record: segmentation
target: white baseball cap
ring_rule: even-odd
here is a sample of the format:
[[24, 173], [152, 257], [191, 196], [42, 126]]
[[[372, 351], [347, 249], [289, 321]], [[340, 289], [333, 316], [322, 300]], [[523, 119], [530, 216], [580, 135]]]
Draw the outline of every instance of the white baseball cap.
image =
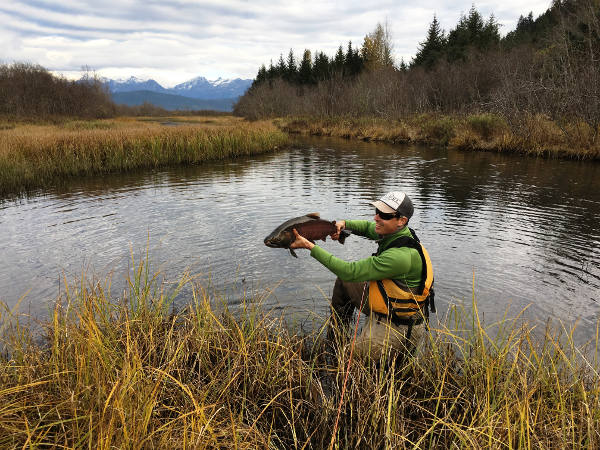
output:
[[404, 192], [398, 191], [393, 191], [386, 194], [379, 199], [371, 203], [371, 204], [384, 213], [397, 213], [410, 219], [415, 211], [411, 199]]

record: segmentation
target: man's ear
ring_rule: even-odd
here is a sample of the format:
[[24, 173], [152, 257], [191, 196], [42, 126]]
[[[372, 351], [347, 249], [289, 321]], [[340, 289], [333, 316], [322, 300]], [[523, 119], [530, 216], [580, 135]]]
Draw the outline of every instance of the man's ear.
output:
[[399, 225], [400, 227], [404, 227], [407, 224], [408, 220], [406, 217], [400, 217], [399, 220]]

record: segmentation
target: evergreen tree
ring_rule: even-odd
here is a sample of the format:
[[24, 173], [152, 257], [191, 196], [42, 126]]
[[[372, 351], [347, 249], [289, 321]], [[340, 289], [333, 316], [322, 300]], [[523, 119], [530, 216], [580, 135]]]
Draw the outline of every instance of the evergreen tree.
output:
[[282, 54], [280, 54], [280, 56], [279, 60], [275, 69], [276, 71], [276, 77], [283, 77], [287, 73], [287, 69], [286, 64], [283, 58]]
[[468, 16], [461, 15], [457, 26], [448, 33], [445, 49], [446, 57], [449, 62], [466, 60], [465, 59], [470, 48], [474, 48], [480, 51], [485, 51], [497, 45], [500, 41], [499, 26], [493, 13], [485, 24], [481, 15], [473, 6], [470, 10]]
[[499, 25], [495, 18], [493, 12], [485, 24], [481, 33], [479, 47], [482, 50], [488, 50], [498, 45], [501, 39], [499, 29]]
[[298, 82], [301, 84], [309, 84], [313, 82], [312, 66], [311, 51], [305, 48], [302, 60], [299, 67], [298, 74]]
[[419, 49], [412, 61], [411, 66], [414, 67], [421, 66], [429, 69], [433, 67], [443, 54], [446, 40], [444, 31], [442, 30], [435, 14], [433, 20], [428, 29], [426, 40], [419, 45]]
[[536, 38], [535, 34], [536, 28], [536, 22], [533, 17], [533, 13], [531, 12], [525, 17], [521, 15], [518, 20], [515, 30], [509, 32], [503, 40], [503, 43], [509, 48], [520, 44], [535, 42]]
[[340, 45], [337, 51], [333, 61], [334, 71], [339, 74], [344, 75], [345, 58], [343, 49], [341, 45]]
[[273, 65], [273, 63], [271, 59], [270, 62], [269, 68], [267, 71], [267, 79], [270, 81], [277, 77], [277, 73], [276, 69]]
[[287, 65], [284, 77], [287, 81], [295, 83], [297, 81], [298, 71], [292, 49], [290, 49], [287, 60]]
[[400, 62], [399, 69], [402, 72], [406, 72], [408, 69], [408, 67], [403, 58], [402, 57]]
[[349, 75], [354, 75], [358, 72], [356, 72], [354, 66], [353, 68], [354, 60], [354, 52], [353, 50], [351, 40], [350, 42], [349, 40], [347, 49], [344, 60], [345, 60], [344, 72]]
[[264, 82], [265, 81], [267, 81], [268, 77], [267, 70], [264, 64], [262, 64], [258, 71], [257, 75], [255, 79], [252, 84], [252, 88], [253, 87]]
[[463, 14], [460, 15], [459, 21], [455, 28], [448, 33], [445, 49], [447, 60], [451, 62], [464, 59], [466, 55], [466, 49], [469, 45], [470, 41], [470, 33], [469, 33], [467, 17]]
[[350, 76], [354, 76], [358, 74], [362, 71], [363, 67], [363, 60], [360, 54], [358, 49], [353, 49], [351, 41], [349, 41], [347, 51], [345, 57], [345, 68], [344, 72]]
[[484, 22], [482, 16], [476, 9], [474, 5], [470, 9], [467, 19], [466, 23], [469, 34], [469, 44], [478, 46], [480, 36], [483, 31], [484, 26]]
[[319, 81], [325, 80], [330, 78], [330, 64], [329, 59], [322, 51], [317, 51], [315, 55], [315, 59], [313, 67], [313, 75], [316, 80]]

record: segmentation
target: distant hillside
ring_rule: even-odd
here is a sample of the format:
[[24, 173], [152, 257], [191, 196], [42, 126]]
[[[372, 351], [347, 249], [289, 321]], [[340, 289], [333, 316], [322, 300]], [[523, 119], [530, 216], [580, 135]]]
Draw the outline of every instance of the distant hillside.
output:
[[138, 91], [116, 92], [111, 93], [113, 101], [118, 104], [124, 104], [130, 106], [138, 106], [144, 103], [150, 103], [168, 110], [208, 110], [223, 111], [230, 112], [238, 98], [205, 99], [198, 99], [171, 94], [157, 92], [146, 90], [136, 90]]

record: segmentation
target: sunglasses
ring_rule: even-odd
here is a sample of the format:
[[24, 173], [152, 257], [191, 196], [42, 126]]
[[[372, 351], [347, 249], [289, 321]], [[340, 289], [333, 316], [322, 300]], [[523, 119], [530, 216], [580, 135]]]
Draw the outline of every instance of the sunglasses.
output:
[[396, 213], [385, 213], [376, 208], [376, 215], [379, 215], [380, 218], [385, 221], [390, 220], [396, 217]]

